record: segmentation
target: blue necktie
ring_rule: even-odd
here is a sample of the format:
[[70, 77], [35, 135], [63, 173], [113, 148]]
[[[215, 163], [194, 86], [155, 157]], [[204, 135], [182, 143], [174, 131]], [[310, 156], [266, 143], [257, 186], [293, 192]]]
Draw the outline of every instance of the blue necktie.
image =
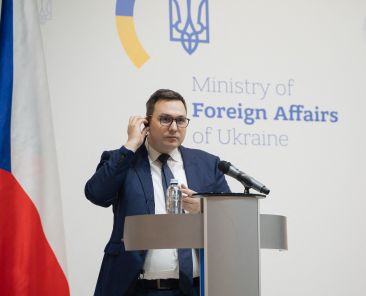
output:
[[[192, 253], [192, 249], [178, 249], [179, 273], [179, 286], [182, 292], [186, 295], [193, 295], [193, 270]], [[164, 193], [165, 195], [166, 190], [169, 185], [171, 179], [174, 179], [174, 176], [167, 163], [167, 161], [171, 156], [167, 154], [161, 154], [158, 158], [162, 165], [162, 172], [161, 170], [162, 178], [162, 182]]]

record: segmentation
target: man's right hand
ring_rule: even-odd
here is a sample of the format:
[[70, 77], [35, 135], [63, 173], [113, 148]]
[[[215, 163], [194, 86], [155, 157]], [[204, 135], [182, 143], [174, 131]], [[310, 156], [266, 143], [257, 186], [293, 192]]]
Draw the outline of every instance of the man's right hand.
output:
[[128, 149], [134, 152], [139, 148], [144, 141], [144, 140], [149, 129], [148, 125], [142, 128], [144, 129], [141, 129], [142, 125], [147, 124], [148, 120], [144, 117], [140, 116], [131, 116], [129, 120], [128, 128], [127, 131], [128, 135], [128, 139], [125, 145], [124, 146]]

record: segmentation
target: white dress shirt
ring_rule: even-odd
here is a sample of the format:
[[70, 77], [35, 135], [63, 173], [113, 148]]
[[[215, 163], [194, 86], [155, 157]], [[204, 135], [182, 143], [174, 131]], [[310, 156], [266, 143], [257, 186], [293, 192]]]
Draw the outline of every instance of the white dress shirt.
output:
[[[177, 249], [154, 249], [152, 250], [148, 250], [145, 260], [144, 267], [144, 279], [156, 279], [179, 278], [179, 267]], [[148, 145], [148, 140], [145, 143], [148, 153], [154, 190], [155, 214], [166, 214], [165, 201], [165, 194], [163, 190], [161, 172], [162, 163], [157, 159], [161, 154]], [[179, 149], [175, 149], [170, 154], [171, 157], [168, 159], [167, 163], [178, 183], [187, 185], [186, 175], [185, 174], [182, 157]], [[198, 261], [196, 256], [196, 252], [192, 249], [193, 271], [193, 277], [199, 277], [199, 272]]]

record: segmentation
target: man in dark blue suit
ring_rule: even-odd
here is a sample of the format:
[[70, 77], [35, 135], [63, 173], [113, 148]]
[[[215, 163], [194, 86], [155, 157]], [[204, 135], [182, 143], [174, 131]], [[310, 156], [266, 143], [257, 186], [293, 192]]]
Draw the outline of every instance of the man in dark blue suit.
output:
[[85, 187], [85, 194], [91, 202], [104, 207], [113, 206], [114, 222], [111, 237], [105, 248], [105, 252], [95, 292], [99, 296], [146, 295], [198, 295], [198, 279], [199, 273], [198, 260], [194, 251], [189, 250], [191, 275], [195, 278], [189, 282], [193, 289], [182, 289], [183, 276], [179, 267], [181, 263], [178, 250], [126, 251], [122, 241], [123, 235], [124, 221], [126, 216], [149, 214], [165, 214], [165, 196], [162, 184], [162, 167], [164, 163], [160, 155], [165, 155], [168, 160], [165, 161], [175, 178], [179, 180], [184, 197], [182, 203], [185, 212], [196, 213], [200, 212], [200, 201], [191, 195], [195, 192], [230, 192], [229, 188], [223, 174], [218, 169], [219, 158], [201, 150], [191, 149], [181, 146], [186, 134], [188, 123], [186, 103], [181, 95], [171, 90], [162, 89], [157, 91], [151, 96], [146, 104], [146, 116], [132, 116], [129, 121], [128, 130], [128, 140], [120, 149], [104, 152], [94, 174], [87, 183]]

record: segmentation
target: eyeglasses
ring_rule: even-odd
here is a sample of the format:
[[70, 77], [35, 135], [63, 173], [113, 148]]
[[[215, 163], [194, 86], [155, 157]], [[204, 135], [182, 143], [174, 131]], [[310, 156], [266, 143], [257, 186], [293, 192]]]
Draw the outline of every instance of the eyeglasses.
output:
[[183, 116], [181, 116], [174, 118], [171, 116], [165, 115], [161, 115], [159, 118], [160, 124], [163, 126], [168, 126], [170, 127], [174, 120], [178, 128], [185, 128], [188, 126], [190, 119]]

